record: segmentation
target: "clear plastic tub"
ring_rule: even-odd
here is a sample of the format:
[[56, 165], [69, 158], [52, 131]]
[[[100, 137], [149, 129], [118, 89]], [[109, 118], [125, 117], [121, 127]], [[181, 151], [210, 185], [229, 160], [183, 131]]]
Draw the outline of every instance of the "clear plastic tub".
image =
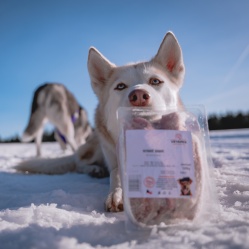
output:
[[185, 107], [181, 109], [171, 108], [165, 110], [153, 110], [145, 108], [119, 108], [117, 115], [119, 121], [120, 133], [117, 151], [124, 195], [124, 208], [127, 218], [127, 223], [129, 228], [150, 228], [156, 226], [165, 227], [180, 224], [197, 222], [211, 211], [217, 203], [215, 194], [214, 185], [210, 176], [209, 168], [213, 165], [210, 157], [208, 128], [206, 114], [203, 106], [195, 106]]

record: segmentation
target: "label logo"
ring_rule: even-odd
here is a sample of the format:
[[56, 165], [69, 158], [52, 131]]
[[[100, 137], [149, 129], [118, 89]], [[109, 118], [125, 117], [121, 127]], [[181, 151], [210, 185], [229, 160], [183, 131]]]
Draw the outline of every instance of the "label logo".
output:
[[182, 140], [182, 135], [180, 133], [176, 133], [175, 136], [176, 139], [178, 140]]
[[185, 144], [188, 142], [184, 139], [183, 138], [181, 133], [176, 133], [175, 136], [175, 138], [171, 140], [171, 143], [174, 144]]
[[145, 178], [144, 181], [144, 185], [148, 188], [152, 188], [155, 184], [155, 179], [153, 177], [149, 176]]

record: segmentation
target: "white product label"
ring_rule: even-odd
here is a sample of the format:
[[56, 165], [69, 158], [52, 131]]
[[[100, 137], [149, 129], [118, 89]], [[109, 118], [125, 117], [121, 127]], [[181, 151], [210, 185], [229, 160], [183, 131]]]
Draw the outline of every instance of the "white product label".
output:
[[126, 177], [126, 192], [128, 197], [145, 198], [189, 198], [195, 195], [195, 176], [192, 139], [191, 133], [187, 131], [169, 130], [127, 130], [126, 133]]

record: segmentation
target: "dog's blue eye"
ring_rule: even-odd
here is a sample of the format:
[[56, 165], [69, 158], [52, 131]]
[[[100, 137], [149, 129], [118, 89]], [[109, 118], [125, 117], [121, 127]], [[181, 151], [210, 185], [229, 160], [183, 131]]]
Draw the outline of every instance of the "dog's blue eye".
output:
[[153, 85], [158, 85], [164, 82], [156, 78], [151, 78], [150, 80], [150, 84]]
[[128, 87], [123, 83], [119, 83], [114, 90], [119, 90], [120, 91], [125, 89]]

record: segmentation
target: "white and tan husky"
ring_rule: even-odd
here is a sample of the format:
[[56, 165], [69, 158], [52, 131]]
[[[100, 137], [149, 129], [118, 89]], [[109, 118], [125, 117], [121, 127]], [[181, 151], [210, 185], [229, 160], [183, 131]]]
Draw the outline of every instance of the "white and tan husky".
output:
[[74, 96], [64, 85], [56, 83], [47, 83], [40, 86], [35, 90], [32, 103], [31, 112], [28, 124], [22, 136], [22, 142], [29, 142], [35, 138], [37, 151], [37, 156], [41, 156], [41, 144], [44, 124], [49, 121], [56, 127], [55, 132], [55, 138], [59, 143], [62, 149], [65, 150], [68, 143], [75, 152], [78, 147], [86, 142], [86, 140], [92, 132], [92, 129], [88, 121], [87, 113], [78, 103]]
[[106, 176], [106, 167], [110, 175], [110, 190], [105, 203], [107, 211], [115, 212], [123, 210], [122, 189], [117, 159], [116, 146], [118, 138], [118, 125], [116, 112], [119, 107], [142, 106], [151, 108], [173, 106], [178, 107], [182, 105], [179, 95], [179, 91], [182, 85], [185, 71], [181, 49], [174, 35], [169, 31], [164, 38], [156, 55], [150, 61], [131, 64], [123, 66], [117, 66], [106, 59], [99, 51], [92, 47], [89, 51], [88, 66], [92, 87], [99, 100], [95, 116], [95, 131], [85, 145], [82, 145], [74, 155], [62, 158], [34, 160], [21, 163], [17, 168], [18, 170], [36, 173], [54, 174], [63, 173], [70, 171], [76, 171], [97, 176]]

